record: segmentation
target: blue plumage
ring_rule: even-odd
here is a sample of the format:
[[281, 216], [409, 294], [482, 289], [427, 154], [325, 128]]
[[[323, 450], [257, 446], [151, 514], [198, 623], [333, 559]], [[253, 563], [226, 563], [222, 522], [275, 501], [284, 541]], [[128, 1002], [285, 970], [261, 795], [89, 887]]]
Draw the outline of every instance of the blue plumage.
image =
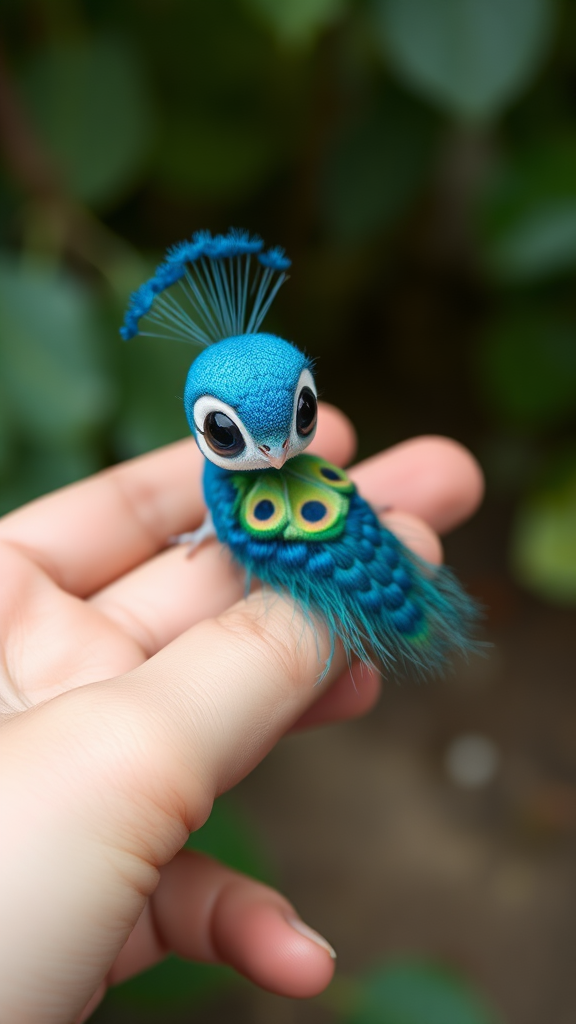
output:
[[328, 624], [332, 645], [340, 638], [348, 655], [355, 654], [368, 663], [378, 660], [390, 668], [405, 663], [424, 671], [439, 667], [450, 650], [467, 651], [476, 608], [449, 570], [429, 566], [411, 553], [380, 521], [343, 472], [320, 459], [303, 454], [316, 430], [317, 401], [312, 363], [296, 346], [272, 334], [258, 333], [263, 318], [284, 278], [290, 262], [280, 248], [265, 251], [261, 240], [238, 230], [219, 237], [202, 231], [171, 249], [153, 277], [132, 296], [121, 333], [127, 339], [137, 334], [143, 316], [169, 336], [206, 346], [190, 368], [184, 394], [185, 415], [206, 460], [204, 487], [209, 516], [201, 530], [182, 539], [196, 543], [214, 532], [246, 570], [276, 590], [290, 595], [307, 614], [319, 614]]
[[470, 646], [469, 631], [476, 617], [475, 607], [449, 569], [429, 566], [407, 549], [392, 532], [382, 526], [368, 503], [357, 493], [352, 494], [343, 532], [337, 539], [321, 541], [260, 540], [253, 537], [239, 524], [236, 491], [229, 473], [207, 461], [204, 474], [204, 488], [207, 506], [211, 511], [219, 540], [228, 546], [237, 560], [253, 575], [276, 590], [288, 593], [308, 613], [320, 613], [328, 625], [333, 647], [335, 637], [343, 642], [348, 655], [355, 654], [367, 663], [380, 662], [390, 669], [411, 665], [423, 673], [440, 668], [449, 652], [455, 650], [466, 652]]
[[[295, 388], [302, 370], [311, 367], [311, 362], [296, 347], [273, 335], [258, 333], [246, 334], [226, 339], [202, 351], [190, 367], [184, 391], [184, 407], [192, 433], [197, 433], [192, 413], [195, 402], [202, 394], [215, 393], [225, 402], [235, 408], [253, 437], [263, 444], [272, 440], [274, 444], [281, 444], [288, 432], [293, 410]], [[266, 409], [266, 417], [262, 416], [262, 409]]]

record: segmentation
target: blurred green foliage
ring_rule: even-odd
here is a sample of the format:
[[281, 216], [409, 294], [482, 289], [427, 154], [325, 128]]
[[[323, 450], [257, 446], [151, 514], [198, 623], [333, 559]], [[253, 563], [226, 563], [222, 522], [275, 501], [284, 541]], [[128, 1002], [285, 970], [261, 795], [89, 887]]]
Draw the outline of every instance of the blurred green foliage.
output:
[[320, 213], [327, 236], [344, 245], [367, 242], [378, 237], [410, 210], [411, 205], [424, 186], [438, 151], [438, 120], [433, 113], [407, 95], [387, 85], [384, 89], [376, 90], [361, 110], [354, 109], [339, 125], [324, 160], [322, 184], [319, 197]]
[[[147, 339], [122, 347], [116, 334], [128, 293], [146, 276], [166, 245], [200, 227], [246, 226], [287, 247], [295, 258], [293, 278], [271, 315], [270, 326], [300, 341], [319, 359], [320, 382], [327, 396], [343, 405], [358, 423], [364, 454], [418, 430], [453, 433], [484, 455], [489, 478], [505, 483], [518, 512], [511, 526], [512, 567], [522, 581], [547, 598], [568, 600], [563, 567], [573, 563], [568, 530], [553, 528], [553, 548], [541, 540], [552, 528], [546, 498], [539, 499], [541, 466], [565, 449], [576, 427], [576, 314], [572, 283], [576, 262], [576, 144], [574, 74], [576, 13], [568, 0], [222, 0], [120, 0], [6, 0], [0, 131], [4, 162], [0, 178], [0, 512], [111, 462], [186, 434], [180, 397], [190, 351]], [[532, 563], [530, 551], [546, 575], [518, 568]], [[564, 486], [569, 489], [575, 466], [568, 465]]]
[[391, 959], [350, 983], [345, 981], [346, 994], [343, 1001], [348, 1001], [350, 1009], [342, 1014], [343, 1024], [501, 1024], [501, 1019], [472, 986], [458, 974], [442, 965], [415, 958]]
[[[128, 294], [148, 273], [167, 245], [201, 227], [244, 226], [287, 248], [294, 261], [293, 275], [270, 317], [270, 327], [294, 338], [317, 358], [321, 389], [357, 420], [363, 455], [418, 431], [451, 433], [473, 446], [515, 510], [510, 529], [512, 565], [517, 578], [547, 599], [576, 602], [576, 305], [573, 294], [576, 265], [576, 9], [567, 0], [164, 0], [4, 0], [4, 51], [0, 55], [0, 141], [4, 159], [0, 177], [0, 512], [115, 461], [187, 434], [180, 396], [191, 350], [148, 338], [122, 345], [117, 333]], [[542, 467], [560, 466], [552, 484]]]
[[573, 418], [576, 401], [576, 348], [573, 323], [569, 312], [558, 302], [534, 301], [530, 298], [516, 299], [503, 304], [498, 315], [486, 331], [480, 352], [479, 381], [497, 416], [519, 430], [537, 434]]
[[462, 119], [481, 120], [493, 118], [524, 90], [538, 68], [547, 49], [554, 9], [548, 0], [412, 0], [382, 0], [374, 4], [375, 25], [383, 52], [398, 75], [426, 99], [430, 99], [450, 114]]
[[576, 138], [572, 133], [533, 141], [501, 161], [487, 185], [485, 202], [485, 257], [487, 268], [504, 283], [529, 284], [559, 275], [576, 267]]
[[576, 602], [576, 484], [575, 455], [573, 451], [556, 479], [539, 488], [519, 505], [514, 526], [512, 552], [513, 565], [518, 579], [527, 586], [554, 602], [573, 606]]
[[41, 141], [58, 165], [66, 192], [73, 197], [98, 209], [109, 207], [127, 194], [141, 179], [155, 131], [154, 99], [147, 85], [144, 67], [129, 39], [101, 32], [75, 39], [48, 39], [45, 46], [34, 51], [23, 66], [21, 92]]

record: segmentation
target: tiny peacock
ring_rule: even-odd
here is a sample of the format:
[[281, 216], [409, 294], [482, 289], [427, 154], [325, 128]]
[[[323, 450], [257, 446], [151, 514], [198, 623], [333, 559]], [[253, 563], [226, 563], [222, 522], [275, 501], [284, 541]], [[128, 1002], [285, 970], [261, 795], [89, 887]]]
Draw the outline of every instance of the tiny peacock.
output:
[[291, 342], [259, 329], [291, 265], [282, 248], [266, 248], [261, 238], [233, 229], [225, 236], [203, 231], [170, 248], [156, 272], [131, 297], [121, 334], [126, 341], [139, 333], [188, 341], [201, 349], [190, 368], [184, 390], [184, 406], [190, 428], [205, 459], [204, 492], [208, 513], [201, 528], [178, 539], [194, 546], [215, 535], [246, 570], [248, 581], [254, 575], [278, 592], [290, 595], [308, 617], [319, 616], [328, 626], [332, 650], [321, 677], [325, 674], [338, 639], [349, 657], [356, 655], [367, 664], [382, 663], [387, 670], [409, 665], [424, 673], [440, 668], [449, 652], [471, 648], [470, 633], [477, 616], [475, 606], [449, 570], [430, 566], [417, 557], [382, 523], [342, 469], [306, 452], [317, 426], [317, 395], [313, 362]]

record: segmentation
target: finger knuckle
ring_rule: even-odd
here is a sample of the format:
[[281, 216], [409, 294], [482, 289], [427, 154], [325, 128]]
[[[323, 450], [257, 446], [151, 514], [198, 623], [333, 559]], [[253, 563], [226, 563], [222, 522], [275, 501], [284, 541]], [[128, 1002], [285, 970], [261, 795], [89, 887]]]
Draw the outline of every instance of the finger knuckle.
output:
[[288, 601], [276, 596], [272, 599], [260, 595], [235, 606], [215, 620], [215, 626], [221, 637], [220, 642], [229, 643], [239, 661], [253, 670], [269, 676], [283, 686], [298, 688], [309, 684], [318, 656], [313, 634], [313, 628], [298, 609]]

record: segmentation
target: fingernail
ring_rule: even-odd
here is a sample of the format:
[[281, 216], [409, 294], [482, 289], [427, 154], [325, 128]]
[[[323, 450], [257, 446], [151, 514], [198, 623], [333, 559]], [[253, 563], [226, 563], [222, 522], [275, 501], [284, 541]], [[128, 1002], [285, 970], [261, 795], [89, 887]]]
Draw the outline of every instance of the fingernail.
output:
[[316, 931], [311, 928], [298, 918], [290, 918], [288, 922], [298, 933], [314, 942], [328, 953], [332, 959], [337, 959], [337, 954], [333, 947], [329, 944], [327, 940]]

